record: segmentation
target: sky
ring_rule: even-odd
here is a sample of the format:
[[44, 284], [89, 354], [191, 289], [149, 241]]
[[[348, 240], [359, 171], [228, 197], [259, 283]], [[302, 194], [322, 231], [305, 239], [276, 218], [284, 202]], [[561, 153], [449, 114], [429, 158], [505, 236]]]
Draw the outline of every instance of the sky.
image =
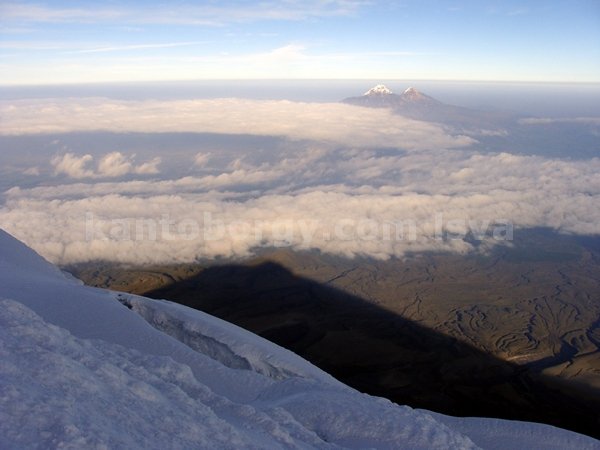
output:
[[596, 0], [557, 0], [551, 1], [479, 0], [382, 2], [357, 0], [161, 2], [150, 1], [52, 1], [26, 2], [4, 1], [0, 3], [0, 85], [12, 85], [133, 81], [226, 79], [399, 79], [573, 82], [600, 82], [600, 3]]

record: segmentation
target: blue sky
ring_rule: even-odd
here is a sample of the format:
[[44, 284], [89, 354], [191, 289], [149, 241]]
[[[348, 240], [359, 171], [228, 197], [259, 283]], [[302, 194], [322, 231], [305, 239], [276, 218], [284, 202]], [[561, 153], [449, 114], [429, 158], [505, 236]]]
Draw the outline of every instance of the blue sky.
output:
[[257, 1], [163, 1], [110, 1], [0, 2], [0, 85], [88, 82], [211, 79], [320, 79], [406, 79], [515, 81], [600, 82], [600, 0], [493, 1], [435, 1], [431, 0], [387, 2], [349, 0]]

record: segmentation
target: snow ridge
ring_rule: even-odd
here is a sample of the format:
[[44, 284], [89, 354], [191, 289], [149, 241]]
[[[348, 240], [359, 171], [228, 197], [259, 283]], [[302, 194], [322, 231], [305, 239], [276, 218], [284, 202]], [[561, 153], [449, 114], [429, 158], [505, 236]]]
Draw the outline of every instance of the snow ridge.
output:
[[374, 87], [370, 89], [366, 92], [364, 94], [365, 96], [374, 95], [387, 95], [392, 94], [392, 91], [382, 84], [379, 84]]
[[170, 357], [156, 357], [120, 346], [111, 345], [104, 342], [78, 339], [62, 328], [51, 325], [19, 302], [0, 299], [0, 354], [4, 356], [0, 371], [2, 393], [0, 403], [0, 448], [79, 449], [85, 448], [160, 449], [219, 448], [297, 448], [299, 441], [317, 447], [322, 444], [313, 433], [300, 427], [288, 427], [249, 405], [237, 404], [217, 395], [196, 379], [189, 367], [175, 362]]
[[[213, 391], [186, 366], [167, 356], [156, 356], [100, 340], [79, 339], [63, 328], [48, 323], [33, 311], [17, 301], [0, 298], [0, 431], [0, 448], [82, 448], [171, 449], [207, 448], [223, 449], [246, 448], [262, 449], [297, 448], [397, 448], [403, 445], [417, 449], [476, 449], [469, 438], [432, 419], [430, 415], [313, 379], [294, 377], [266, 384], [252, 402], [235, 402]], [[247, 372], [232, 369], [235, 374]]]
[[[203, 313], [191, 315], [189, 309], [168, 301], [150, 300], [132, 295], [118, 294], [117, 300], [138, 314], [156, 329], [171, 336], [196, 351], [206, 355], [226, 366], [235, 369], [251, 370], [276, 380], [282, 380], [293, 376], [317, 378], [324, 382], [344, 386], [327, 374], [315, 368], [301, 367], [305, 364], [298, 356], [282, 348], [273, 349], [273, 344], [243, 330], [239, 329], [241, 335], [239, 339], [232, 338], [233, 325], [210, 316], [206, 315], [206, 320], [200, 320]], [[253, 343], [247, 341], [252, 337]]]

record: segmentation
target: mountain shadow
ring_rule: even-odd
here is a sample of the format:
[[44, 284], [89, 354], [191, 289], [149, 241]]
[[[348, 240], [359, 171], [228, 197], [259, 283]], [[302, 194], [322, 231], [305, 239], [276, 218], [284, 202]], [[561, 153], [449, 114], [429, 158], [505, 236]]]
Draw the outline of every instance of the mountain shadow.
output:
[[600, 398], [572, 391], [556, 381], [533, 372], [528, 368], [504, 361], [462, 342], [413, 322], [363, 299], [327, 285], [297, 276], [279, 264], [267, 262], [255, 265], [224, 265], [210, 267], [187, 279], [144, 293], [148, 297], [168, 299], [206, 312], [238, 325], [293, 351], [357, 390], [389, 399], [397, 403], [457, 416], [483, 416], [546, 423], [600, 438], [599, 424]]

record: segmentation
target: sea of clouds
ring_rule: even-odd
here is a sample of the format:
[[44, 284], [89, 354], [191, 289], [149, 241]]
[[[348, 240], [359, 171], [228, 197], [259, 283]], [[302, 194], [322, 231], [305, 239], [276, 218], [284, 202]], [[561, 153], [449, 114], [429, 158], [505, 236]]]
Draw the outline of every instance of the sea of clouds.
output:
[[[100, 259], [138, 264], [188, 262], [203, 258], [248, 256], [258, 247], [284, 246], [300, 249], [314, 249], [349, 257], [362, 255], [383, 259], [426, 251], [485, 252], [497, 245], [511, 245], [512, 233], [521, 228], [548, 227], [563, 233], [600, 234], [600, 158], [574, 160], [512, 154], [509, 148], [500, 152], [479, 153], [476, 139], [442, 124], [410, 120], [383, 109], [369, 109], [342, 104], [230, 99], [159, 101], [130, 101], [80, 98], [6, 101], [0, 105], [0, 136], [24, 137], [48, 135], [49, 140], [68, 133], [99, 132], [128, 136], [134, 133], [209, 133], [231, 136], [275, 136], [284, 144], [251, 152], [242, 145], [235, 151], [199, 146], [185, 153], [171, 151], [167, 144], [160, 156], [109, 148], [101, 154], [87, 153], [85, 148], [62, 148], [22, 172], [28, 183], [7, 189], [0, 210], [0, 226], [52, 261], [64, 264]], [[177, 158], [186, 171], [164, 170], [172, 158]]]

